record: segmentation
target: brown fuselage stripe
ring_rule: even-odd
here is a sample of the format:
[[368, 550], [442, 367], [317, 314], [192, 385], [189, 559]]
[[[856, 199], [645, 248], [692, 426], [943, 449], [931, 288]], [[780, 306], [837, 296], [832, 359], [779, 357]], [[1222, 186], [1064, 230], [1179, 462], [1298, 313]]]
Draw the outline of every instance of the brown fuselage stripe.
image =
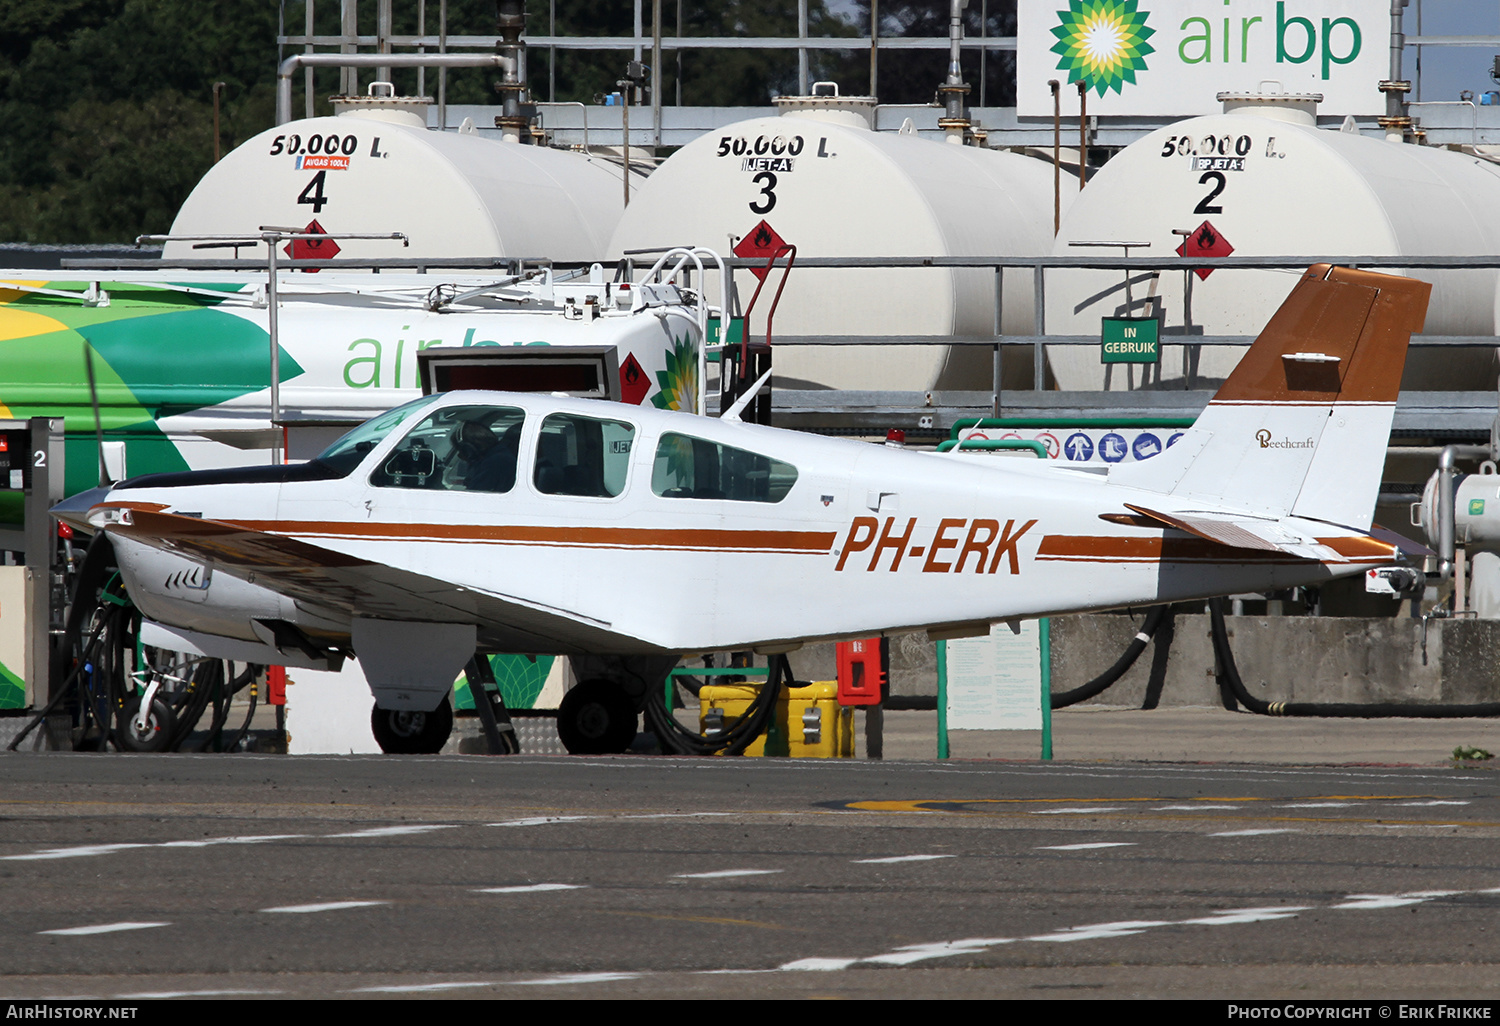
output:
[[[1287, 553], [1233, 548], [1196, 537], [1184, 538], [1050, 535], [1044, 537], [1038, 548], [1037, 559], [1051, 561], [1124, 562], [1188, 561], [1252, 563], [1308, 561]], [[1392, 547], [1374, 539], [1349, 537], [1317, 538], [1318, 543], [1329, 547], [1351, 561], [1391, 559]]]
[[224, 521], [247, 531], [311, 538], [321, 537], [366, 540], [408, 540], [463, 541], [491, 544], [520, 545], [556, 545], [582, 547], [772, 551], [803, 553], [828, 553], [837, 537], [835, 532], [705, 529], [664, 529], [608, 527], [493, 526], [470, 525], [272, 521]]

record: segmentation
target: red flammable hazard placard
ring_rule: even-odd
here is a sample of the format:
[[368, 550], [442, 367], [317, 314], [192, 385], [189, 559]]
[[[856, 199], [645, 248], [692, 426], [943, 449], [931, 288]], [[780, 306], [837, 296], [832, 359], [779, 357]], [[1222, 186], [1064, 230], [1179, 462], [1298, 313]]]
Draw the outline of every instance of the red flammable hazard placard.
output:
[[[1192, 232], [1176, 250], [1178, 256], [1220, 258], [1229, 256], [1234, 252], [1234, 248], [1210, 222], [1206, 220]], [[1194, 272], [1204, 281], [1212, 272], [1212, 268], [1197, 268]]]
[[[767, 260], [787, 249], [787, 244], [771, 226], [763, 219], [733, 249], [734, 255], [743, 259], [760, 259]], [[766, 267], [750, 268], [757, 278], [764, 280], [768, 271]]]

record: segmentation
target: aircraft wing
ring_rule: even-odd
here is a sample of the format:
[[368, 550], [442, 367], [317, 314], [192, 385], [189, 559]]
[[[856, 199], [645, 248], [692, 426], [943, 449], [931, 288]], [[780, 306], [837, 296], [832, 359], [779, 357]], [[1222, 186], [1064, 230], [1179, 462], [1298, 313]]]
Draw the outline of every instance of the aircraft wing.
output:
[[127, 516], [108, 526], [109, 533], [201, 562], [213, 569], [288, 596], [306, 606], [371, 618], [440, 623], [476, 623], [482, 645], [504, 651], [583, 652], [587, 651], [650, 652], [656, 649], [612, 631], [609, 623], [567, 610], [537, 604], [519, 597], [480, 591], [355, 557], [292, 538], [245, 529], [228, 523], [132, 508]]

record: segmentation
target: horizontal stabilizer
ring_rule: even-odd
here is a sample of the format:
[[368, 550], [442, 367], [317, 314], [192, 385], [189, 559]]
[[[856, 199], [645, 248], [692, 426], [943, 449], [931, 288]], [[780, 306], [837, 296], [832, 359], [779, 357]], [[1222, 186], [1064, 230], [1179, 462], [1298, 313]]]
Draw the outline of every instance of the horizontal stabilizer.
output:
[[1126, 503], [1127, 508], [1165, 526], [1178, 529], [1212, 542], [1234, 548], [1284, 553], [1298, 558], [1330, 562], [1347, 562], [1347, 558], [1314, 537], [1289, 529], [1286, 524], [1272, 521], [1205, 513], [1165, 513]]

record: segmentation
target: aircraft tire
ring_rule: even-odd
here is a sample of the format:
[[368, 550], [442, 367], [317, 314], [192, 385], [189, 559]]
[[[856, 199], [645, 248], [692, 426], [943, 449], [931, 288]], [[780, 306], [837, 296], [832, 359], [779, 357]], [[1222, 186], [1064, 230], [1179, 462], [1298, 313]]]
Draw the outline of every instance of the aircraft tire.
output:
[[139, 706], [140, 698], [136, 697], [126, 704], [118, 715], [116, 735], [117, 746], [120, 750], [128, 752], [161, 752], [166, 750], [175, 732], [175, 717], [171, 710], [164, 702], [153, 698], [143, 731], [135, 727], [135, 719]]
[[634, 739], [637, 731], [637, 712], [633, 702], [617, 684], [604, 678], [581, 681], [565, 694], [560, 704], [557, 721], [559, 737], [570, 754], [617, 754], [625, 751]]
[[451, 733], [454, 713], [446, 696], [436, 710], [429, 712], [381, 709], [378, 705], [373, 708], [371, 720], [372, 732], [382, 751], [387, 754], [435, 754], [440, 753]]

